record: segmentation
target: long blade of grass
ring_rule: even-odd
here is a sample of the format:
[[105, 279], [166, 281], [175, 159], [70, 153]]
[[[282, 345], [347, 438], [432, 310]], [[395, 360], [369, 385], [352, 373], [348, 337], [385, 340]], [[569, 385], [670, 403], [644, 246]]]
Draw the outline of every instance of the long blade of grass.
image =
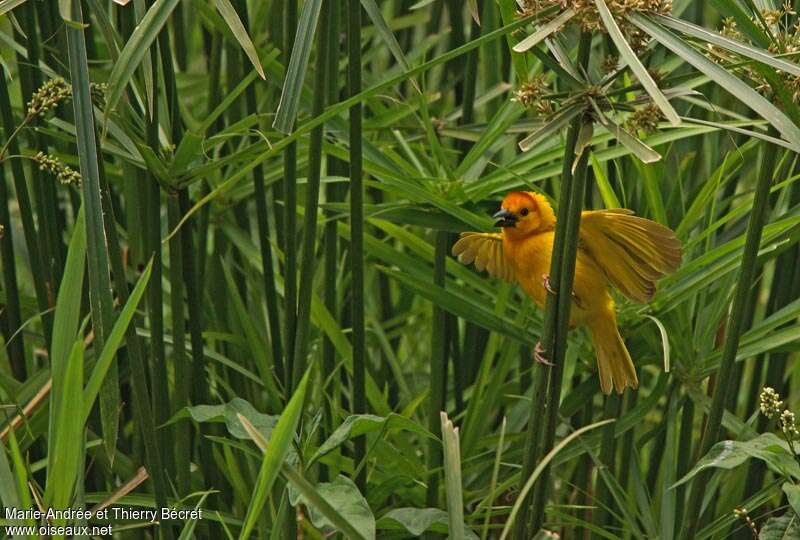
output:
[[[318, 21], [323, 4], [323, 0], [308, 0], [303, 5], [290, 60], [287, 69], [281, 96], [273, 126], [278, 131], [288, 134], [292, 132], [297, 115], [305, 76], [311, 52]], [[321, 77], [317, 73], [317, 78]]]
[[287, 456], [301, 417], [308, 383], [312, 371], [310, 368], [303, 377], [280, 417], [270, 436], [269, 444], [264, 453], [263, 459], [255, 486], [239, 537], [241, 539], [249, 538], [269, 494]]
[[108, 79], [108, 91], [106, 95], [106, 118], [116, 107], [131, 77], [150, 49], [172, 12], [179, 5], [179, 0], [156, 0], [136, 27], [130, 38], [126, 43], [117, 60]]
[[[82, 180], [83, 205], [85, 209], [89, 284], [89, 293], [96, 350], [102, 350], [110, 334], [113, 317], [113, 300], [111, 296], [110, 268], [105, 219], [102, 202], [97, 146], [84, 28], [67, 25], [67, 33], [77, 144]], [[115, 367], [104, 380], [100, 401], [100, 413], [106, 454], [113, 459], [118, 432], [118, 420], [121, 399], [117, 372]], [[73, 17], [79, 24], [84, 18], [78, 0], [73, 0]]]
[[256, 49], [235, 9], [231, 4], [229, 0], [214, 0], [215, 5], [220, 14], [228, 25], [232, 33], [242, 48], [244, 52], [261, 78], [266, 80], [266, 76], [258, 56]]
[[615, 421], [614, 419], [607, 419], [583, 427], [571, 433], [550, 450], [538, 464], [531, 474], [526, 480], [514, 504], [502, 531], [500, 540], [505, 540], [509, 534], [527, 494], [533, 486], [542, 472], [558, 453], [571, 442], [575, 439], [579, 437], [584, 433]]
[[675, 127], [680, 126], [681, 120], [677, 113], [632, 49], [613, 17], [604, 0], [595, 0], [596, 7], [606, 29], [620, 54], [621, 59], [626, 63], [655, 103], [664, 114], [668, 121]]
[[724, 89], [771, 124], [786, 140], [792, 144], [796, 151], [800, 151], [800, 129], [782, 112], [778, 108], [741, 80], [691, 47], [672, 33], [646, 17], [636, 14], [629, 14], [628, 19], [643, 31], [652, 37], [700, 71], [708, 76]]
[[556, 32], [574, 17], [577, 13], [571, 8], [567, 8], [555, 18], [541, 26], [533, 33], [512, 47], [514, 51], [520, 53], [526, 52], [537, 45], [552, 34]]
[[660, 15], [654, 15], [654, 19], [664, 26], [711, 44], [721, 47], [740, 55], [757, 61], [793, 75], [800, 75], [800, 65], [775, 56], [766, 51], [730, 38], [687, 21], [673, 17]]
[[145, 268], [113, 326], [98, 357], [94, 368], [86, 384], [84, 391], [82, 414], [84, 421], [88, 420], [93, 405], [108, 373], [113, 360], [124, 338], [130, 323], [134, 316], [148, 283], [152, 270], [152, 260]]

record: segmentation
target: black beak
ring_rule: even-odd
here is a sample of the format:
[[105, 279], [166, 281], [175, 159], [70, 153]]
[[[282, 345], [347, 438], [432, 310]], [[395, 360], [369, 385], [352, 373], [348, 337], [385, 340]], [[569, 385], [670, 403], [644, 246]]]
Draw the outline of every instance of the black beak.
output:
[[518, 218], [511, 212], [502, 208], [501, 210], [494, 214], [492, 217], [496, 220], [495, 225], [497, 227], [514, 227]]

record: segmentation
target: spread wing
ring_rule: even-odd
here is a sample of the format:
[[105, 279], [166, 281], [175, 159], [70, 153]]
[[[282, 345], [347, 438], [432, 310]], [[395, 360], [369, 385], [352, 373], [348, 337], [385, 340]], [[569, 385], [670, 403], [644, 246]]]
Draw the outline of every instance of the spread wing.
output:
[[487, 270], [490, 275], [511, 282], [515, 279], [512, 266], [506, 261], [503, 252], [502, 235], [497, 233], [488, 233], [466, 232], [461, 234], [459, 240], [452, 246], [452, 253], [462, 263], [467, 265], [473, 263], [479, 271]]
[[628, 298], [643, 303], [649, 301], [655, 293], [657, 280], [666, 274], [674, 272], [680, 264], [682, 256], [682, 246], [672, 230], [655, 222], [633, 215], [632, 211], [624, 208], [582, 212], [580, 231], [581, 248], [589, 253], [601, 267], [612, 284]]

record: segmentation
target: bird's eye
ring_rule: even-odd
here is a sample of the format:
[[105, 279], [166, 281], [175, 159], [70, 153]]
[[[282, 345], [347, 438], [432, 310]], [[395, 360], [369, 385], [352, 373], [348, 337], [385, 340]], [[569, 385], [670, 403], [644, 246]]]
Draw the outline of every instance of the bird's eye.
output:
[[523, 216], [527, 216], [529, 212], [529, 209], [527, 208], [523, 208], [520, 212], [521, 215]]

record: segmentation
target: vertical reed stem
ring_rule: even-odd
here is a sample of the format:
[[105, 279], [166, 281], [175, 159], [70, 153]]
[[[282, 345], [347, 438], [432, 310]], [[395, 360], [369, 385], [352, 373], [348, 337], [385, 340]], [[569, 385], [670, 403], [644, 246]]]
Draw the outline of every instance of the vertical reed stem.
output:
[[[558, 413], [558, 406], [567, 333], [559, 331], [568, 323], [571, 294], [555, 294], [547, 297], [541, 343], [554, 365], [549, 372], [547, 366], [541, 365], [536, 369], [528, 428], [526, 435], [521, 483], [526, 482], [537, 463], [552, 445]], [[572, 291], [579, 216], [585, 183], [587, 152], [583, 153], [573, 175], [572, 168], [578, 136], [585, 120], [579, 116], [572, 122], [568, 131], [562, 167], [557, 223], [552, 254], [550, 277], [551, 283], [559, 283], [557, 291]], [[529, 515], [533, 517], [533, 531], [537, 531], [541, 526], [544, 515], [544, 508], [549, 471], [549, 466], [543, 472], [529, 497], [531, 505], [523, 505], [515, 523], [514, 540], [525, 540], [529, 537], [527, 527]], [[588, 64], [592, 36], [584, 32], [581, 36], [578, 53], [578, 63], [585, 68]], [[563, 316], [564, 324], [559, 324]], [[548, 399], [548, 381], [550, 390]]]
[[[363, 248], [364, 226], [364, 214], [363, 205], [364, 193], [362, 165], [362, 105], [359, 103], [350, 108], [350, 202], [352, 315], [353, 343], [353, 398], [352, 409], [355, 414], [366, 413], [365, 384], [366, 367], [365, 348], [364, 294], [364, 253]], [[348, 0], [347, 34], [348, 50], [348, 95], [353, 96], [359, 93], [362, 85], [361, 66], [361, 6], [359, 0]], [[366, 454], [366, 437], [356, 438], [354, 459], [356, 464], [361, 464]], [[356, 479], [357, 484], [362, 493], [366, 493], [366, 467], [362, 467]]]
[[[721, 423], [727, 394], [732, 383], [731, 379], [740, 337], [743, 330], [744, 312], [755, 275], [757, 256], [768, 209], [769, 193], [774, 172], [777, 153], [777, 147], [766, 142], [763, 147], [763, 151], [751, 214], [748, 224], [739, 278], [727, 325], [724, 346], [708, 417], [700, 444], [698, 456], [703, 457], [718, 440], [721, 432]], [[693, 539], [701, 521], [701, 505], [709, 477], [710, 471], [702, 471], [693, 479], [691, 487], [682, 537], [687, 540]]]

